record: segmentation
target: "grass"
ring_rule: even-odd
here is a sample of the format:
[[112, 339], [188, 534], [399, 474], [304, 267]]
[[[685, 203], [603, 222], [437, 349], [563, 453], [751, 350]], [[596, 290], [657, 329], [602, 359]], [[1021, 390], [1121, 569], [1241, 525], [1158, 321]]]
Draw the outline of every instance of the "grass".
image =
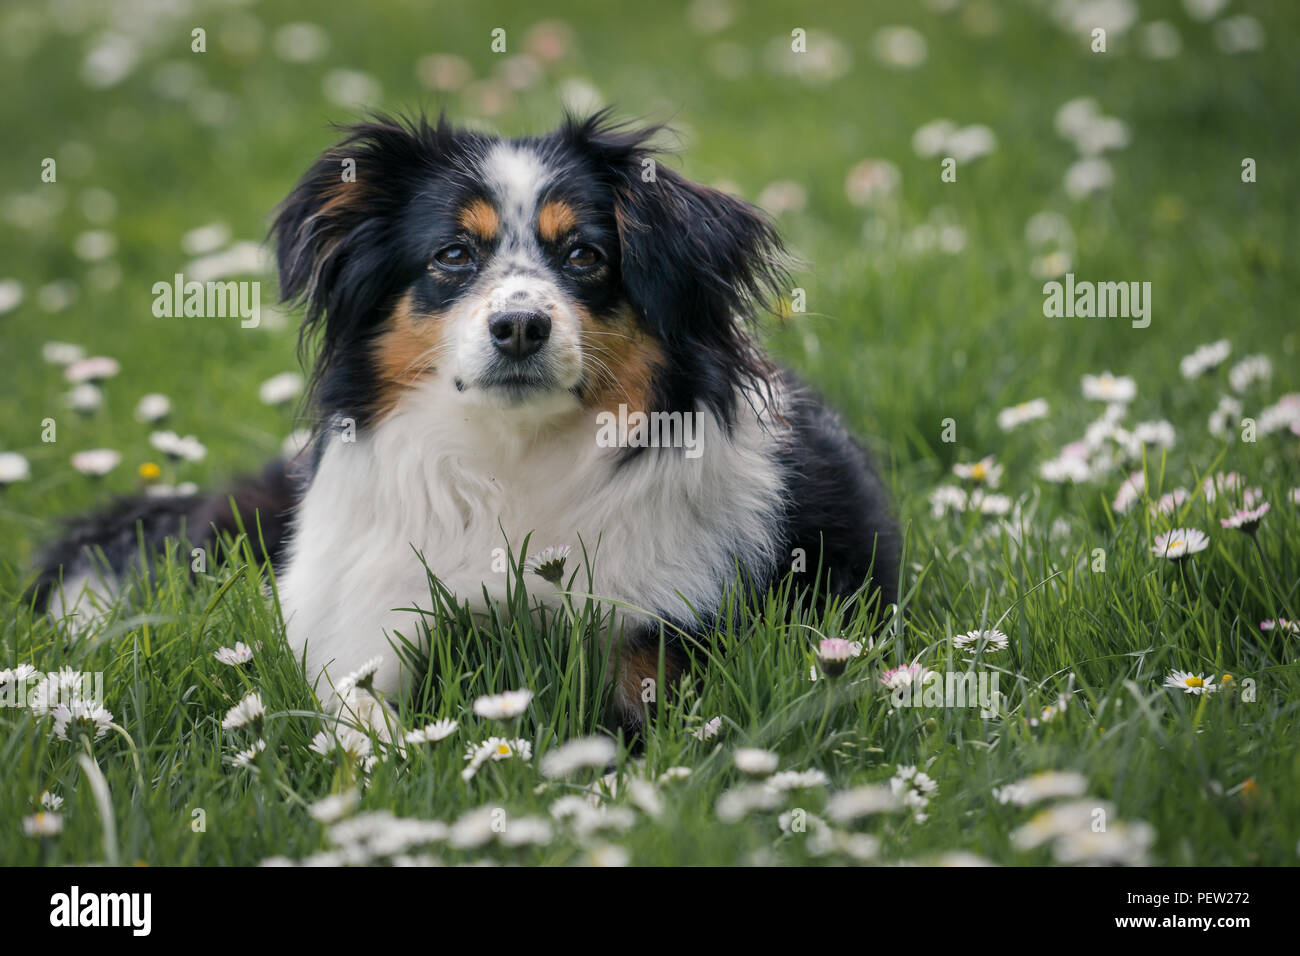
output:
[[[485, 859], [557, 864], [626, 858], [636, 864], [699, 864], [934, 861], [958, 850], [1007, 865], [1056, 862], [1051, 844], [1024, 850], [1011, 837], [1036, 811], [995, 800], [993, 789], [1049, 769], [1081, 774], [1091, 806], [1112, 805], [1107, 821], [1151, 824], [1150, 862], [1177, 865], [1294, 864], [1300, 839], [1297, 636], [1259, 630], [1260, 620], [1300, 614], [1300, 519], [1287, 494], [1300, 483], [1300, 448], [1285, 428], [1251, 442], [1214, 437], [1205, 423], [1228, 386], [1225, 369], [1248, 353], [1271, 356], [1274, 375], [1239, 396], [1248, 417], [1297, 387], [1295, 149], [1297, 11], [1282, 1], [1232, 4], [1265, 25], [1264, 49], [1231, 56], [1175, 2], [1143, 4], [1143, 20], [1168, 19], [1182, 36], [1182, 53], [1164, 61], [1141, 56], [1136, 32], [1112, 32], [1106, 55], [1058, 27], [1042, 4], [969, 2], [948, 15], [889, 4], [820, 4], [794, 21], [774, 3], [747, 4], [729, 27], [702, 35], [677, 8], [568, 2], [549, 12], [573, 30], [573, 49], [489, 121], [504, 132], [532, 132], [556, 121], [566, 81], [581, 77], [629, 114], [674, 119], [688, 144], [679, 166], [701, 181], [727, 180], [751, 199], [777, 178], [802, 184], [807, 205], [780, 215], [783, 232], [802, 259], [807, 312], [770, 323], [771, 349], [822, 389], [879, 457], [907, 530], [903, 608], [881, 622], [858, 606], [786, 614], [780, 592], [715, 639], [718, 659], [688, 694], [660, 708], [643, 754], [617, 756], [618, 785], [602, 830], [561, 822], [546, 846], [408, 846], [451, 862]], [[434, 94], [418, 82], [416, 62], [431, 51], [459, 54], [482, 79], [501, 67], [489, 31], [504, 27], [513, 53], [537, 18], [479, 3], [450, 18], [419, 3], [313, 5], [331, 45], [322, 61], [288, 64], [273, 54], [275, 29], [304, 15], [291, 4], [205, 5], [186, 20], [133, 18], [128, 4], [63, 4], [58, 23], [42, 4], [9, 4], [0, 14], [0, 77], [17, 95], [0, 104], [6, 130], [3, 273], [23, 284], [24, 301], [0, 319], [0, 448], [28, 458], [32, 478], [0, 489], [0, 665], [100, 672], [117, 730], [86, 747], [59, 740], [28, 709], [0, 708], [0, 863], [246, 864], [340, 850], [306, 807], [355, 785], [364, 771], [343, 755], [311, 752], [319, 707], [285, 644], [265, 575], [233, 541], [234, 559], [188, 581], [183, 565], [166, 564], [91, 635], [76, 635], [23, 605], [32, 552], [65, 516], [132, 488], [153, 451], [131, 408], [149, 391], [172, 397], [171, 429], [200, 436], [209, 454], [173, 477], [211, 485], [276, 454], [294, 413], [258, 402], [258, 384], [293, 365], [293, 316], [245, 330], [234, 320], [153, 318], [151, 287], [185, 267], [179, 237], [199, 224], [224, 220], [238, 239], [260, 239], [272, 208], [351, 111], [325, 100], [321, 80], [331, 68], [365, 69], [383, 85], [376, 108], [445, 107], [455, 116], [483, 115], [475, 90]], [[479, 807], [544, 818], [557, 798], [592, 785], [596, 771], [537, 790], [545, 752], [601, 726], [599, 615], [587, 607], [542, 625], [526, 616], [476, 623], [448, 607], [432, 622], [427, 685], [400, 705], [403, 725], [449, 716], [461, 722], [453, 738], [377, 762], [366, 775], [359, 809], [450, 823]], [[1102, 413], [1079, 395], [1080, 376], [1108, 369], [1138, 381], [1125, 424], [1167, 418], [1178, 432], [1175, 445], [1077, 486], [1046, 483], [1037, 468]], [[1078, 279], [1152, 282], [1153, 322], [1141, 330], [1120, 319], [1046, 319], [1025, 223], [1044, 209], [1063, 214], [1073, 229], [1066, 250]], [[897, 810], [834, 826], [878, 844], [781, 830], [782, 810], [825, 816], [829, 794], [890, 780], [899, 765], [918, 766], [938, 783], [922, 822]], [[1052, 129], [1058, 107], [1084, 94], [1129, 125], [1131, 145], [1108, 155], [1116, 181], [1099, 195], [1073, 201], [1061, 187], [1075, 150]], [[941, 672], [996, 671], [1005, 701], [992, 719], [973, 708], [892, 708], [880, 672], [914, 660]], [[824, 771], [829, 781], [733, 822], [719, 817], [721, 795], [746, 784], [732, 757], [740, 746], [773, 750], [783, 769]], [[1172, 516], [1151, 516], [1146, 502], [1219, 471], [1237, 471], [1273, 505], [1256, 538], [1219, 527], [1228, 505], [1198, 493]], [[1013, 514], [932, 516], [928, 496], [956, 464], [996, 454]], [[100, 411], [81, 417], [64, 408], [61, 370], [40, 360], [42, 344], [57, 338], [122, 362]], [[947, 182], [910, 145], [915, 128], [938, 116], [992, 127], [998, 147]], [[835, 36], [849, 59], [843, 75], [818, 85], [769, 70], [766, 49], [797, 26]], [[107, 26], [138, 39], [140, 62], [120, 84], [89, 90], [80, 75], [86, 51]], [[220, 728], [226, 710], [254, 689], [266, 702], [265, 753], [251, 770], [228, 763], [253, 737]], [[885, 68], [872, 52], [876, 29], [901, 21], [926, 36], [927, 62], [912, 72]], [[902, 175], [899, 189], [865, 209], [845, 201], [847, 172], [866, 157], [886, 158]], [[819, 636], [868, 641], [884, 628], [839, 681], [809, 680]], [[464, 746], [496, 734], [529, 740], [533, 759], [492, 762], [466, 784]], [[1209, 532], [1211, 547], [1181, 565], [1151, 554], [1153, 535], [1174, 524]], [[526, 715], [511, 726], [473, 716], [475, 696], [520, 687], [536, 692]], [[1185, 380], [1178, 363], [1197, 344], [1229, 338], [1233, 358], [1201, 379]], [[1160, 686], [1171, 669], [1234, 677], [1238, 690], [1193, 697]], [[61, 836], [36, 840], [22, 831], [43, 790], [63, 796]], [[124, 464], [99, 481], [73, 471], [71, 454], [94, 446], [121, 450]], [[1109, 505], [1129, 469], [1145, 469], [1148, 497], [1125, 515]], [[78, 235], [108, 229], [118, 242], [109, 260], [87, 263], [73, 253]], [[1003, 433], [997, 410], [1044, 396], [1049, 416]], [[1010, 637], [1005, 651], [955, 649], [952, 636], [995, 625]], [[925, 223], [959, 225], [965, 241], [956, 253], [925, 247]], [[68, 309], [45, 312], [36, 290], [64, 278], [80, 293]], [[259, 646], [250, 666], [227, 668], [211, 655], [238, 640]], [[685, 765], [689, 778], [655, 787], [659, 809], [634, 782]], [[59, 160], [57, 184], [39, 181], [44, 157]], [[193, 26], [207, 29], [208, 52], [190, 53]], [[719, 735], [702, 741], [690, 733], [720, 715]], [[749, 64], [735, 79], [715, 72], [718, 60]], [[1258, 182], [1241, 182], [1242, 157], [1257, 161]], [[41, 442], [44, 419], [56, 419], [57, 441]], [[104, 200], [114, 197], [115, 216], [92, 222]], [[1040, 717], [1068, 693], [1065, 711]]]

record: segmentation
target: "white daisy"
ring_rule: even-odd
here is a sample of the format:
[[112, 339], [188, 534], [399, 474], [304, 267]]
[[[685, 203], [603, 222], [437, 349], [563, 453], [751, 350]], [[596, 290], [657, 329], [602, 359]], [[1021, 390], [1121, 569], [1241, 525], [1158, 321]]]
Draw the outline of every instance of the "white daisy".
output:
[[83, 348], [73, 344], [56, 341], [51, 341], [44, 344], [42, 348], [42, 358], [48, 363], [57, 365], [66, 366], [82, 360], [85, 356]]
[[94, 449], [75, 453], [72, 458], [72, 464], [75, 470], [84, 475], [94, 477], [101, 477], [107, 474], [119, 465], [122, 457], [119, 452], [111, 449]]
[[1192, 555], [1206, 550], [1209, 544], [1209, 538], [1202, 532], [1196, 529], [1179, 528], [1156, 536], [1155, 543], [1150, 549], [1152, 553], [1176, 561], [1184, 559]]
[[739, 748], [732, 756], [737, 769], [746, 774], [753, 776], [767, 776], [777, 769], [779, 761], [778, 755], [770, 751], [757, 748]]
[[999, 803], [1026, 806], [1045, 800], [1080, 796], [1087, 791], [1087, 779], [1077, 772], [1046, 771], [1035, 774], [992, 791], [994, 797]]
[[533, 691], [526, 689], [519, 689], [498, 694], [482, 696], [474, 700], [473, 711], [478, 716], [494, 720], [512, 720], [522, 715], [527, 709], [533, 697]]
[[1155, 840], [1155, 829], [1145, 822], [1116, 821], [1100, 832], [1090, 826], [1072, 829], [1057, 838], [1053, 850], [1056, 860], [1063, 864], [1114, 864], [1132, 866], [1145, 865], [1148, 851]]
[[603, 736], [590, 736], [569, 741], [557, 748], [546, 753], [542, 758], [540, 764], [542, 775], [551, 778], [563, 777], [582, 769], [593, 767], [604, 768], [614, 760], [617, 750], [613, 741]]
[[1180, 364], [1180, 370], [1183, 376], [1188, 379], [1193, 379], [1222, 364], [1227, 358], [1231, 350], [1230, 343], [1226, 340], [1219, 340], [1215, 342], [1197, 347], [1193, 352], [1181, 359]]
[[65, 397], [65, 402], [69, 408], [80, 413], [87, 414], [96, 410], [102, 406], [104, 399], [102, 389], [91, 383], [82, 383], [69, 391]]
[[723, 792], [717, 801], [715, 808], [718, 818], [725, 823], [736, 823], [752, 812], [775, 809], [783, 799], [781, 793], [762, 784], [743, 784]]
[[458, 721], [448, 718], [443, 718], [427, 725], [423, 728], [416, 729], [408, 732], [405, 736], [406, 743], [414, 745], [438, 742], [448, 737], [458, 729]]
[[29, 479], [30, 475], [30, 464], [25, 457], [17, 453], [7, 452], [0, 454], [0, 486], [2, 486]]
[[1266, 355], [1252, 355], [1244, 358], [1232, 366], [1228, 374], [1228, 380], [1231, 387], [1236, 393], [1244, 393], [1253, 383], [1270, 380], [1272, 374], [1272, 363]]
[[996, 488], [1001, 478], [1004, 468], [995, 462], [995, 457], [990, 455], [974, 463], [958, 463], [953, 465], [953, 473], [958, 477], [976, 484], [983, 484], [990, 488]]
[[254, 656], [254, 650], [242, 642], [236, 642], [234, 649], [223, 647], [214, 652], [214, 657], [221, 663], [231, 666], [237, 666], [248, 663]]
[[1085, 399], [1110, 403], [1128, 403], [1135, 398], [1137, 389], [1135, 381], [1130, 377], [1115, 377], [1108, 370], [1100, 375], [1084, 375], [1082, 379], [1082, 394]]
[[553, 828], [550, 822], [544, 818], [529, 816], [507, 818], [499, 835], [500, 844], [508, 847], [533, 846], [545, 846], [553, 840]]
[[64, 802], [64, 798], [47, 790], [42, 792], [39, 802], [43, 808], [49, 811], [56, 811], [60, 809]]
[[260, 725], [265, 713], [264, 705], [258, 693], [254, 692], [248, 694], [234, 706], [229, 709], [222, 722], [222, 728], [227, 729], [237, 729], [251, 724]]
[[562, 584], [564, 569], [571, 552], [570, 546], [550, 546], [525, 560], [524, 570], [537, 575], [557, 586]]
[[683, 766], [674, 766], [668, 768], [659, 775], [658, 781], [661, 785], [685, 779], [691, 776], [692, 772], [691, 768]]
[[377, 655], [362, 663], [362, 665], [342, 678], [335, 687], [336, 693], [340, 698], [349, 697], [358, 688], [369, 693], [373, 688], [373, 681], [376, 673], [383, 661], [383, 655]]
[[1215, 686], [1213, 676], [1207, 678], [1201, 675], [1174, 669], [1164, 680], [1165, 687], [1182, 690], [1187, 694], [1197, 695], [1214, 693], [1220, 688]]
[[1009, 643], [1009, 639], [1006, 634], [995, 628], [986, 630], [974, 630], [952, 637], [952, 643], [956, 648], [978, 647], [983, 640], [985, 652], [1005, 649]]
[[838, 823], [846, 823], [864, 816], [900, 809], [901, 804], [889, 786], [865, 785], [832, 794], [826, 805], [825, 811], [827, 816]]
[[775, 773], [766, 779], [765, 784], [770, 787], [779, 791], [787, 791], [809, 789], [828, 785], [829, 779], [823, 771], [815, 769], [801, 771], [783, 771]]
[[1230, 396], [1221, 396], [1217, 406], [1208, 419], [1208, 430], [1212, 436], [1222, 439], [1227, 438], [1243, 414], [1244, 408], [1240, 402]]
[[267, 746], [266, 741], [262, 739], [258, 739], [252, 746], [244, 750], [238, 751], [229, 761], [232, 767], [240, 768], [250, 766], [255, 762], [259, 755], [265, 752]]
[[192, 462], [202, 461], [206, 454], [206, 448], [192, 435], [182, 437], [171, 431], [157, 431], [150, 434], [150, 442], [153, 447], [175, 460], [182, 460]]
[[134, 415], [138, 421], [149, 424], [153, 424], [161, 421], [169, 415], [171, 410], [171, 403], [169, 398], [165, 395], [157, 393], [150, 393], [142, 397], [136, 405]]
[[1277, 618], [1268, 620], [1261, 621], [1259, 626], [1262, 631], [1271, 631], [1275, 629], [1292, 633], [1300, 633], [1300, 623], [1283, 618]]
[[950, 513], [960, 513], [966, 510], [968, 498], [966, 491], [956, 485], [945, 485], [934, 488], [929, 497], [932, 518], [939, 519]]
[[259, 398], [265, 405], [281, 405], [293, 400], [301, 393], [304, 383], [303, 375], [296, 372], [286, 372], [275, 376], [263, 382], [259, 388]]
[[1113, 170], [1108, 161], [1100, 157], [1087, 157], [1078, 160], [1067, 169], [1064, 180], [1064, 190], [1069, 198], [1079, 200], [1110, 188], [1114, 180]]
[[112, 726], [113, 714], [92, 701], [74, 700], [69, 703], [61, 703], [54, 707], [51, 713], [54, 719], [54, 735], [60, 739], [76, 741], [83, 734], [97, 740], [107, 734]]
[[337, 794], [332, 794], [311, 804], [308, 809], [309, 814], [317, 821], [326, 824], [335, 823], [347, 816], [355, 809], [359, 800], [359, 793], [353, 789]]
[[1041, 463], [1039, 467], [1039, 477], [1050, 483], [1057, 484], [1073, 483], [1077, 484], [1089, 481], [1092, 476], [1092, 471], [1087, 460], [1074, 455], [1054, 458]]
[[56, 836], [62, 832], [63, 825], [62, 818], [59, 814], [50, 812], [40, 812], [23, 818], [22, 823], [24, 834], [29, 837], [49, 837]]
[[1039, 398], [1002, 409], [997, 416], [997, 425], [1004, 431], [1009, 431], [1027, 422], [1047, 417], [1049, 410], [1049, 406], [1046, 400]]

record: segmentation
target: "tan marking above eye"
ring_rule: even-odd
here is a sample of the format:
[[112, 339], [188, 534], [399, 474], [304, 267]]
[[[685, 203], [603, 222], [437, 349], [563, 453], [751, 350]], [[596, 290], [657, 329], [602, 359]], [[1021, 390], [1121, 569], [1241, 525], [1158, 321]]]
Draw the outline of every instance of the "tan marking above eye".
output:
[[499, 217], [494, 207], [482, 198], [474, 200], [461, 210], [458, 221], [463, 228], [486, 241], [495, 239], [499, 230]]
[[537, 226], [538, 232], [542, 239], [549, 242], [555, 241], [577, 227], [578, 221], [576, 213], [571, 206], [562, 201], [551, 201], [543, 205], [539, 212]]

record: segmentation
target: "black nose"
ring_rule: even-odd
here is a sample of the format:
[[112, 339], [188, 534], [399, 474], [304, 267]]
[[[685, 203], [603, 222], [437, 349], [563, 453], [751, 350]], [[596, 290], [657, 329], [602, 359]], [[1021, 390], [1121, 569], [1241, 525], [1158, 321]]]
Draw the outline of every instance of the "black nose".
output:
[[551, 329], [551, 319], [544, 314], [533, 312], [497, 313], [489, 322], [489, 332], [496, 348], [511, 359], [520, 360], [537, 352], [549, 337]]

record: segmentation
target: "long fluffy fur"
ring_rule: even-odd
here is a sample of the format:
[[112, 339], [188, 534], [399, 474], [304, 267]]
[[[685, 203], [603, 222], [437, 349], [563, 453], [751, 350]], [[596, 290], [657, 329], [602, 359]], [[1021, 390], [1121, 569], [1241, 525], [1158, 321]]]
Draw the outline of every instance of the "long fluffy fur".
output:
[[[634, 730], [644, 713], [632, 690], [663, 635], [653, 620], [664, 617], [690, 634], [708, 630], [738, 569], [759, 593], [781, 579], [801, 550], [807, 567], [794, 575], [799, 592], [847, 596], [870, 581], [883, 604], [895, 600], [899, 543], [885, 490], [865, 452], [830, 409], [791, 373], [774, 367], [755, 344], [752, 320], [785, 284], [785, 251], [770, 220], [743, 201], [692, 182], [665, 166], [649, 145], [657, 130], [620, 127], [604, 114], [568, 121], [548, 136], [506, 141], [436, 123], [379, 118], [347, 129], [343, 140], [315, 163], [284, 202], [273, 227], [283, 296], [304, 306], [303, 342], [317, 344], [311, 398], [318, 421], [309, 478], [298, 486], [279, 468], [235, 491], [236, 506], [273, 522], [267, 553], [282, 572], [279, 589], [290, 641], [307, 659], [309, 678], [335, 680], [377, 653], [386, 657], [373, 686], [393, 694], [409, 682], [387, 640], [419, 628], [409, 609], [428, 601], [425, 572], [412, 547], [451, 591], [475, 607], [505, 590], [505, 578], [490, 567], [498, 547], [599, 544], [591, 593], [644, 611], [624, 610], [616, 720]], [[220, 496], [130, 502], [91, 520], [42, 555], [42, 592], [100, 548], [117, 575], [135, 560], [140, 537], [152, 549], [183, 532], [204, 535], [231, 523]], [[704, 454], [693, 460], [676, 448], [603, 448], [595, 440], [597, 416], [622, 396], [646, 411], [699, 414]], [[548, 316], [549, 338], [537, 358], [507, 368], [486, 338], [495, 294], [506, 292], [513, 306]], [[594, 267], [571, 266], [564, 257], [576, 238], [599, 254]], [[470, 258], [474, 270], [437, 264], [440, 244]], [[670, 671], [683, 669], [686, 650], [668, 633]], [[554, 202], [551, 231], [570, 230], [570, 238], [543, 234], [539, 210]], [[357, 183], [340, 181], [343, 160], [355, 160]], [[495, 379], [522, 367], [530, 379]]]

